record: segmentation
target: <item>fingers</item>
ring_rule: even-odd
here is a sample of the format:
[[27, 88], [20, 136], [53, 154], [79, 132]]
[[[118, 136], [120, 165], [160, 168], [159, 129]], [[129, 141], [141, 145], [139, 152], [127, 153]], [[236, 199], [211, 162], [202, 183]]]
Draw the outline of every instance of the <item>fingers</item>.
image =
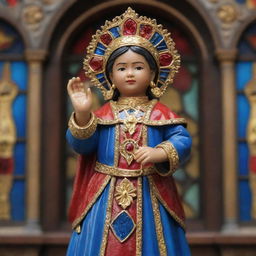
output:
[[150, 158], [150, 148], [146, 147], [141, 147], [135, 152], [134, 156], [135, 160], [139, 163], [144, 164], [148, 162], [149, 162]]
[[78, 77], [73, 77], [73, 78], [69, 80], [67, 87], [68, 93], [71, 94], [76, 92], [80, 92], [85, 90], [84, 85], [81, 81], [82, 80]]

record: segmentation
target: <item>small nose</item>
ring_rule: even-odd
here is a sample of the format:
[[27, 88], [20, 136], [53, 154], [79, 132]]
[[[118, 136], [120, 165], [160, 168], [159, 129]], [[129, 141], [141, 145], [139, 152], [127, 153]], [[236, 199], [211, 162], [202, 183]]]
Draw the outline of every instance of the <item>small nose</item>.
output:
[[134, 76], [133, 73], [132, 69], [130, 67], [127, 71], [127, 76], [129, 77], [133, 77]]

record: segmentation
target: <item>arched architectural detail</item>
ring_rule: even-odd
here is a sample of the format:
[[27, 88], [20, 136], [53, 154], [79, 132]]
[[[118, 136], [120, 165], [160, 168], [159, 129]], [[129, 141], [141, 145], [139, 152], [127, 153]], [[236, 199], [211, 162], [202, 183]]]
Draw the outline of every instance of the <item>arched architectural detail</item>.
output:
[[[194, 36], [203, 58], [207, 57], [207, 50], [202, 39], [198, 30], [191, 21], [187, 18], [179, 11], [173, 7], [161, 2], [152, 1], [139, 0], [131, 4], [131, 1], [127, 0], [122, 1], [118, 0], [116, 1], [112, 1], [104, 2], [89, 8], [75, 19], [65, 32], [62, 38], [63, 42], [67, 40], [80, 24], [87, 20], [91, 19], [94, 15], [105, 12], [109, 9], [111, 9], [114, 7], [119, 7], [125, 10], [126, 6], [130, 6], [139, 11], [136, 12], [140, 13], [141, 6], [148, 8], [153, 8], [158, 10], [164, 16], [169, 17], [173, 17], [180, 23], [184, 26], [186, 30], [190, 31]], [[73, 0], [66, 3], [54, 17], [51, 23], [52, 24], [45, 35], [42, 42], [42, 46], [45, 50], [49, 48], [50, 41], [53, 35], [54, 31], [63, 17], [65, 17], [66, 13], [71, 6], [75, 4], [76, 1]], [[200, 12], [200, 16], [207, 25], [208, 32], [213, 36], [214, 47], [217, 48], [220, 44], [218, 38], [218, 34], [214, 26], [205, 15], [205, 11], [199, 4], [190, 0], [190, 4], [194, 6], [194, 12], [198, 15]], [[60, 41], [59, 46], [58, 52], [62, 51], [64, 46]], [[76, 3], [78, 5], [80, 3]]]
[[6, 8], [2, 8], [1, 6], [0, 11], [0, 19], [4, 20], [6, 23], [11, 25], [18, 33], [22, 38], [24, 43], [24, 48], [27, 49], [31, 47], [29, 40], [29, 36], [28, 34], [25, 30], [21, 23], [20, 23], [13, 19], [13, 17], [10, 13], [10, 10]]
[[232, 41], [231, 49], [232, 48], [237, 48], [237, 46], [241, 37], [248, 27], [253, 24], [256, 20], [255, 12], [252, 12], [251, 15], [248, 16], [241, 24], [234, 35], [235, 35]]

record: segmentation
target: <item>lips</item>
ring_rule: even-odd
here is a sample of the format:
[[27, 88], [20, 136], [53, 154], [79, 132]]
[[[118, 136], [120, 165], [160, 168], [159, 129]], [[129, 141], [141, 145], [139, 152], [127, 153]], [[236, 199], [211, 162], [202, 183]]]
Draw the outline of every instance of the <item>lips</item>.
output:
[[137, 81], [135, 80], [126, 80], [127, 83], [135, 83]]

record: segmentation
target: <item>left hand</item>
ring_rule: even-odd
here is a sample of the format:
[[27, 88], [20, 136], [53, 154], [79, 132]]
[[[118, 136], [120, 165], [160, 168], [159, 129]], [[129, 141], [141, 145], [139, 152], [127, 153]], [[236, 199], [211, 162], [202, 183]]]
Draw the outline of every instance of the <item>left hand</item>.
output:
[[134, 154], [134, 158], [137, 162], [142, 164], [143, 165], [150, 163], [158, 163], [168, 161], [168, 159], [167, 155], [163, 149], [161, 148], [144, 147], [140, 147]]

